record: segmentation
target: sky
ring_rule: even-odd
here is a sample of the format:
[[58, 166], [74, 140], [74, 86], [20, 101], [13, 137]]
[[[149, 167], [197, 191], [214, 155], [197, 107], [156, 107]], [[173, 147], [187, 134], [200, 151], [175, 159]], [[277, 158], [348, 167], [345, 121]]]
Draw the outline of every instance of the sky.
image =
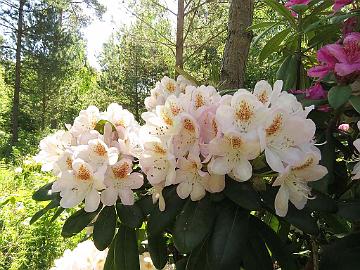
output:
[[[129, 25], [135, 21], [135, 17], [131, 13], [126, 10], [125, 5], [122, 0], [99, 0], [100, 3], [104, 5], [108, 9], [100, 21], [95, 15], [91, 16], [95, 19], [85, 28], [82, 31], [87, 42], [87, 52], [88, 60], [91, 66], [98, 69], [100, 68], [96, 58], [101, 52], [103, 43], [105, 43], [110, 37], [113, 32], [119, 27], [123, 25]], [[177, 8], [176, 5], [176, 0], [162, 0], [161, 2], [175, 12]], [[175, 17], [171, 19], [175, 22]], [[175, 15], [168, 15], [174, 17], [174, 16]]]

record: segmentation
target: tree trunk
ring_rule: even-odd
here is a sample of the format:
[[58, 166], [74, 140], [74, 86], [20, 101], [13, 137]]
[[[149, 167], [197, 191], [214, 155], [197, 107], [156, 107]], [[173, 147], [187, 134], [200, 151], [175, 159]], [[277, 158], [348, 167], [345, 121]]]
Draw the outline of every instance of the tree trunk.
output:
[[232, 0], [229, 11], [228, 32], [227, 40], [224, 51], [221, 72], [221, 88], [226, 89], [234, 89], [244, 87], [246, 61], [247, 61], [250, 45], [252, 38], [252, 33], [246, 30], [252, 24], [254, 4], [254, 0]]
[[183, 59], [184, 39], [184, 0], [178, 0], [178, 4], [177, 21], [176, 43], [176, 66], [182, 68], [183, 68]]
[[21, 58], [23, 23], [23, 11], [25, 0], [19, 0], [18, 19], [17, 33], [16, 50], [16, 54], [15, 77], [15, 84], [13, 97], [12, 120], [12, 135], [11, 144], [14, 145], [18, 140], [18, 130], [19, 122], [18, 124], [19, 116], [19, 97], [21, 85], [20, 71], [21, 67]]

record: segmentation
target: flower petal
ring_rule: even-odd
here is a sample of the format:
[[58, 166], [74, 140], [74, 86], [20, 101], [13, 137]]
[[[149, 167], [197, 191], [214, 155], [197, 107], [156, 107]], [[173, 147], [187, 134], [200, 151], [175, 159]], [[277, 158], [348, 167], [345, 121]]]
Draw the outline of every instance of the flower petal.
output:
[[288, 209], [289, 193], [285, 185], [281, 185], [279, 190], [276, 196], [275, 201], [275, 207], [276, 213], [277, 215], [283, 217], [287, 215]]

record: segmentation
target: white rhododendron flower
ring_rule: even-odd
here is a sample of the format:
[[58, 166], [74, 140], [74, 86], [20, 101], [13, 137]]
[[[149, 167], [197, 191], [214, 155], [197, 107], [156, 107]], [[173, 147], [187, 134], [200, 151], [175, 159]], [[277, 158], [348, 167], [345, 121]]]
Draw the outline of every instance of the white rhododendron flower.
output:
[[278, 176], [272, 186], [281, 186], [276, 196], [275, 201], [275, 208], [277, 215], [282, 216], [286, 216], [288, 209], [288, 201], [291, 201], [297, 209], [303, 209], [307, 201], [311, 195], [311, 190], [307, 183], [313, 181], [319, 180], [327, 174], [327, 168], [318, 164], [319, 160], [318, 156], [312, 153], [306, 155], [304, 159], [300, 160], [296, 163], [287, 166]]
[[270, 110], [264, 124], [263, 129], [260, 133], [260, 140], [262, 147], [265, 151], [266, 161], [273, 170], [279, 172], [284, 169], [284, 163], [292, 163], [302, 159], [304, 154], [297, 146], [302, 145], [310, 141], [314, 137], [316, 127], [312, 120], [302, 118], [298, 116], [292, 116], [286, 111], [280, 109]]
[[115, 164], [109, 167], [104, 182], [107, 187], [101, 194], [101, 200], [105, 205], [109, 206], [114, 205], [119, 197], [123, 205], [134, 205], [134, 195], [131, 189], [136, 189], [140, 188], [143, 184], [143, 175], [136, 172], [132, 172], [133, 163], [130, 159], [123, 158]]
[[257, 157], [260, 153], [260, 145], [258, 140], [254, 140], [248, 139], [240, 133], [235, 131], [228, 131], [220, 138], [216, 138], [211, 141], [209, 147], [209, 153], [213, 156], [208, 166], [211, 171], [221, 175], [232, 173], [236, 180], [241, 181], [247, 181], [252, 175], [252, 167], [249, 161]]
[[274, 87], [273, 89], [271, 86], [267, 81], [262, 80], [258, 82], [257, 82], [254, 88], [253, 94], [257, 97], [259, 101], [263, 103], [265, 106], [269, 106], [271, 102], [272, 103], [275, 102], [278, 97], [279, 96], [283, 86], [283, 82], [279, 80], [275, 82]]
[[143, 171], [147, 176], [148, 181], [152, 184], [155, 185], [165, 181], [166, 185], [174, 184], [175, 178], [175, 172], [176, 162], [175, 157], [172, 152], [167, 146], [160, 141], [150, 141], [144, 143], [144, 151], [140, 159], [140, 165]]
[[103, 184], [106, 166], [103, 166], [95, 169], [88, 163], [80, 159], [75, 159], [72, 164], [72, 170], [64, 170], [58, 180], [53, 183], [52, 190], [55, 192], [60, 192], [61, 199], [60, 204], [63, 208], [70, 208], [75, 206], [82, 202], [85, 198], [85, 211], [92, 212], [98, 208], [100, 201], [100, 196], [98, 191], [104, 189], [104, 184]]
[[[71, 208], [83, 202], [85, 203], [85, 211], [90, 212], [94, 211], [99, 207], [101, 197], [106, 205], [114, 205], [119, 197], [121, 203], [129, 205], [134, 203], [134, 197], [132, 189], [137, 189], [143, 185], [143, 176], [138, 173], [131, 173], [134, 157], [139, 156], [142, 151], [142, 146], [138, 135], [139, 125], [129, 111], [123, 109], [120, 105], [114, 103], [109, 105], [105, 112], [100, 112], [94, 105], [80, 112], [79, 116], [75, 118], [73, 126], [67, 125], [68, 131], [58, 131], [42, 140], [40, 144], [41, 151], [36, 157], [36, 161], [43, 163], [42, 169], [47, 171], [52, 170], [57, 179], [52, 186], [52, 192], [60, 192], [60, 206], [64, 208]], [[122, 166], [126, 160], [126, 170]], [[101, 196], [104, 191], [105, 195]]]
[[54, 165], [59, 158], [63, 153], [67, 147], [71, 145], [73, 140], [71, 133], [64, 131], [58, 131], [46, 137], [40, 141], [40, 152], [34, 158], [35, 162], [42, 163], [42, 171], [50, 171], [54, 169]]
[[90, 240], [86, 240], [86, 241], [79, 243], [76, 248], [72, 251], [68, 249], [66, 250], [61, 258], [55, 260], [55, 266], [49, 270], [101, 270], [104, 268], [104, 264], [107, 256], [108, 250], [100, 251], [95, 247], [94, 243]]
[[70, 128], [70, 132], [76, 137], [84, 133], [88, 132], [92, 130], [96, 127], [97, 122], [100, 120], [100, 113], [98, 108], [94, 106], [89, 106], [86, 110], [82, 110], [79, 115], [79, 116], [75, 118], [74, 123]]

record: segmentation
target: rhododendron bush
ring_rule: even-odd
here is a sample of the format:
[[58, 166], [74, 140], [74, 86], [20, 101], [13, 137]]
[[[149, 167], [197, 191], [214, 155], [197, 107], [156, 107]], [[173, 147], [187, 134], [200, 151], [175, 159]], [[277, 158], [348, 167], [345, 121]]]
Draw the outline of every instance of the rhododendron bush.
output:
[[[93, 106], [81, 111], [73, 123], [43, 139], [36, 160], [42, 164], [42, 169], [53, 173], [57, 179], [35, 192], [33, 199], [50, 203], [33, 217], [32, 222], [54, 208], [54, 219], [64, 211], [72, 213], [63, 225], [62, 236], [70, 237], [90, 227], [96, 249], [108, 251], [104, 269], [140, 269], [139, 254], [149, 252], [154, 266], [160, 270], [168, 264], [175, 264], [177, 269], [303, 269], [320, 269], [330, 269], [359, 269], [358, 256], [348, 250], [351, 242], [355, 249], [360, 249], [359, 234], [355, 232], [360, 220], [360, 193], [357, 179], [360, 179], [359, 151], [360, 109], [360, 37], [357, 4], [352, 1], [289, 1], [283, 6], [276, 1], [264, 1], [285, 18], [288, 26], [267, 44], [277, 41], [275, 48], [283, 53], [277, 80], [272, 84], [265, 80], [258, 81], [252, 89], [230, 89], [221, 91], [210, 85], [197, 85], [189, 78], [180, 75], [176, 80], [166, 76], [157, 83], [145, 100], [146, 111], [142, 115], [142, 126], [137, 122], [132, 114], [120, 105], [112, 102], [104, 112]], [[317, 30], [337, 26], [336, 41], [315, 43]], [[261, 59], [268, 57], [274, 48], [267, 45], [260, 54]], [[287, 55], [294, 45], [298, 46], [293, 54]], [[288, 42], [281, 48], [282, 40], [287, 38]]]

